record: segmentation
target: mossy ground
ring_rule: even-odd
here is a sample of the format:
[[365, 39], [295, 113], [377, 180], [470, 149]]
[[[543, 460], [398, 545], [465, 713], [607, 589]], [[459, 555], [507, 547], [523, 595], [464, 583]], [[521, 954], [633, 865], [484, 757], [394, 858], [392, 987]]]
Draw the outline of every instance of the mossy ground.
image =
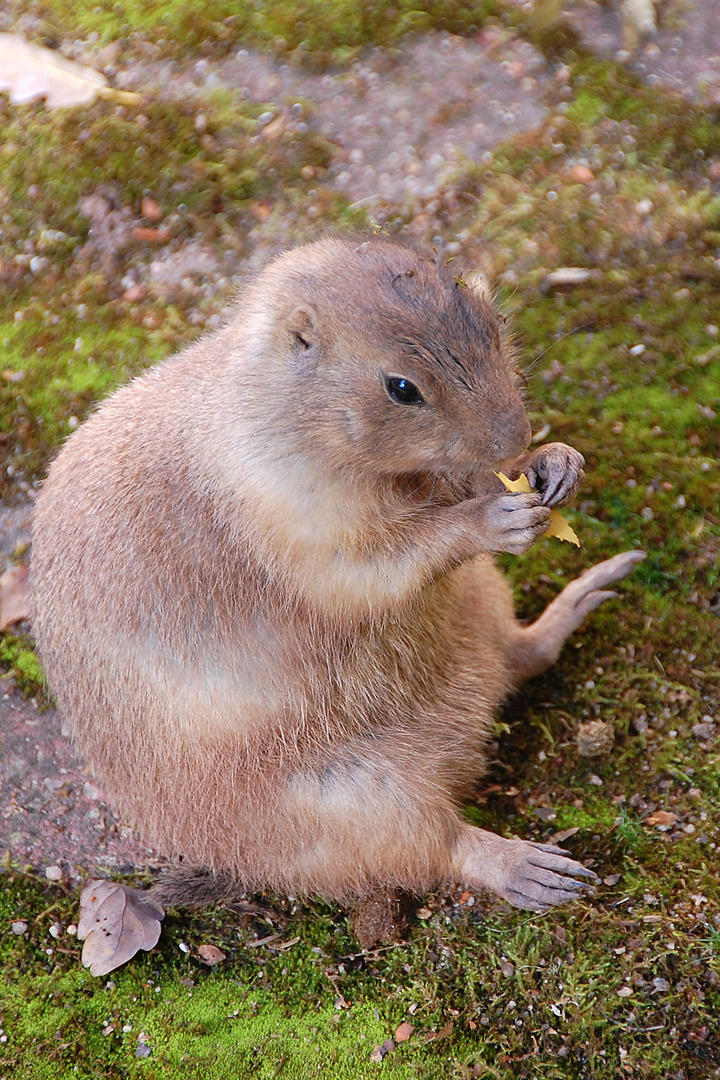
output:
[[[431, 227], [462, 244], [488, 274], [533, 366], [528, 386], [534, 428], [578, 447], [587, 457], [587, 480], [570, 518], [584, 544], [580, 550], [544, 540], [522, 559], [505, 559], [522, 615], [531, 617], [585, 566], [627, 547], [645, 547], [649, 559], [573, 640], [555, 669], [510, 703], [498, 727], [498, 758], [467, 814], [497, 831], [541, 839], [577, 827], [567, 846], [606, 879], [595, 900], [538, 917], [481, 900], [471, 908], [456, 894], [428, 898], [429, 917], [413, 921], [407, 944], [361, 956], [336, 910], [274, 901], [270, 922], [226, 912], [167, 919], [160, 948], [100, 981], [80, 969], [75, 941], [61, 928], [76, 918], [77, 898], [8, 870], [1, 883], [0, 1077], [299, 1077], [365, 1077], [383, 1071], [400, 1077], [635, 1078], [703, 1080], [720, 1074], [720, 898], [716, 873], [720, 799], [717, 744], [692, 732], [705, 716], [720, 717], [719, 606], [720, 202], [707, 168], [720, 159], [718, 118], [644, 88], [622, 70], [565, 44], [557, 107], [543, 130], [499, 147], [489, 167], [462, 166]], [[319, 223], [341, 229], [363, 222], [323, 182], [333, 148], [307, 130], [253, 143], [257, 107], [217, 94], [204, 101], [202, 131], [183, 100], [137, 110], [102, 102], [89, 109], [51, 115], [36, 107], [0, 106], [1, 329], [0, 445], [7, 449], [5, 495], [33, 484], [64, 434], [116, 383], [209, 326], [232, 289], [220, 279], [200, 294], [150, 292], [130, 302], [120, 281], [157, 250], [142, 235], [103, 261], [77, 203], [101, 185], [142, 224], [141, 199], [149, 193], [171, 221], [171, 247], [198, 240], [240, 261], [268, 194], [302, 239]], [[302, 40], [282, 29], [283, 5], [133, 5], [76, 5], [73, 22], [105, 40], [166, 25], [199, 27], [197, 36], [176, 34], [178, 52], [238, 38], [246, 18], [256, 41], [285, 35], [287, 49], [308, 40], [319, 61], [369, 40], [393, 41], [410, 7], [371, 8], [391, 30], [357, 31], [358, 5], [308, 4]], [[598, 717], [613, 722], [617, 741], [610, 757], [579, 758], [573, 738], [578, 720]], [[0, 660], [33, 684], [32, 657], [25, 640], [6, 638]], [[562, 265], [587, 267], [594, 276], [567, 293], [547, 287], [547, 272]], [[45, 34], [68, 32], [67, 6], [44, 0], [33, 7]], [[379, 1064], [369, 1054], [408, 1018], [416, 1030]], [[199, 944], [220, 945], [228, 959], [211, 971], [194, 959]], [[440, 5], [425, 5], [426, 22], [448, 17]], [[256, 949], [247, 944], [277, 931], [280, 937]], [[660, 810], [675, 816], [671, 824], [651, 824]], [[27, 922], [26, 934], [9, 932], [17, 919]], [[391, 229], [411, 223], [399, 214]]]

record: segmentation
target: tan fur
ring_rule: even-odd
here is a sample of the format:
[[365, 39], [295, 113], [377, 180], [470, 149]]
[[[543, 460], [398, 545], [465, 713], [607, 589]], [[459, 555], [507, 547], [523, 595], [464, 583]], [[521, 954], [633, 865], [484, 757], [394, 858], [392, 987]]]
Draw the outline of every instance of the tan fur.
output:
[[[598, 600], [559, 605], [541, 642], [515, 620], [508, 589], [488, 552], [526, 549], [544, 528], [549, 511], [538, 495], [510, 496], [491, 474], [503, 462], [516, 475], [523, 468], [566, 470], [571, 495], [581, 474], [582, 458], [559, 444], [524, 458], [529, 432], [510, 352], [487, 302], [439, 268], [394, 243], [330, 240], [292, 251], [273, 262], [241, 298], [226, 327], [120, 389], [72, 436], [52, 467], [37, 506], [33, 553], [37, 637], [50, 681], [73, 737], [113, 804], [157, 849], [244, 885], [350, 900], [390, 888], [421, 892], [452, 877], [490, 886], [517, 903], [506, 887], [515, 847], [460, 822], [457, 800], [484, 768], [484, 746], [495, 709], [513, 687], [554, 660], [564, 639]], [[423, 391], [422, 407], [391, 401], [383, 377], [411, 378]]]

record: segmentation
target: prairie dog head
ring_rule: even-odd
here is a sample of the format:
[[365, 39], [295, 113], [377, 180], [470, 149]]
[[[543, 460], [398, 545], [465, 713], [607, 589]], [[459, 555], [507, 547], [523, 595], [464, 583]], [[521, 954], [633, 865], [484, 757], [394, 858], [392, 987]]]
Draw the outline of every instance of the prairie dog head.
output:
[[[497, 316], [479, 291], [468, 287], [449, 270], [395, 243], [376, 239], [358, 244], [343, 240], [326, 240], [281, 255], [259, 277], [240, 303], [253, 354], [244, 372], [254, 386], [264, 388], [261, 397], [266, 422], [272, 416], [276, 431], [294, 433], [301, 452], [342, 471], [380, 480], [428, 474], [459, 483], [524, 451], [531, 431], [518, 388], [519, 381], [511, 349], [503, 341]], [[252, 393], [253, 403], [261, 413], [259, 397]]]

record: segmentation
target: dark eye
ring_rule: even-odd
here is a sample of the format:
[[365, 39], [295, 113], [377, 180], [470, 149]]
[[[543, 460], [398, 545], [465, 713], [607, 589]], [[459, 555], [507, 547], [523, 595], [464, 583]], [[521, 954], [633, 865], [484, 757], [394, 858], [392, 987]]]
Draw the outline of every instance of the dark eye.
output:
[[397, 402], [403, 404], [413, 405], [422, 403], [424, 399], [419, 389], [410, 381], [406, 379], [398, 377], [387, 377], [385, 382], [387, 391], [390, 397]]

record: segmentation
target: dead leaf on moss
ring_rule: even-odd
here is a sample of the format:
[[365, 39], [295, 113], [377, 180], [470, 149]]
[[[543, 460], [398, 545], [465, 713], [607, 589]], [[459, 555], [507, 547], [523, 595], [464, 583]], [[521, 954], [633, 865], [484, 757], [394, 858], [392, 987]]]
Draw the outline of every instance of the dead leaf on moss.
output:
[[644, 823], [647, 825], [663, 827], [667, 827], [675, 823], [677, 819], [674, 813], [667, 811], [657, 811], [646, 818]]
[[208, 966], [213, 966], [221, 962], [226, 959], [226, 954], [217, 947], [210, 944], [202, 944], [198, 949], [198, 956], [202, 962]]
[[[575, 533], [563, 515], [557, 509], [551, 509], [549, 526], [544, 535], [555, 537], [561, 540], [580, 546], [580, 541]], [[504, 474], [500, 472], [494, 473], [509, 491], [528, 493], [533, 491], [525, 474], [521, 474], [516, 481], [511, 480]]]
[[141, 949], [150, 951], [158, 941], [165, 912], [163, 908], [140, 891], [108, 880], [90, 880], [83, 889], [80, 901], [80, 917], [77, 930], [77, 938], [84, 941], [82, 961], [93, 976], [101, 976], [109, 973], [128, 961]]
[[370, 1060], [375, 1063], [380, 1063], [387, 1054], [395, 1049], [395, 1046], [392, 1040], [387, 1040], [382, 1044], [376, 1045], [370, 1056]]
[[454, 1027], [454, 1023], [451, 1021], [441, 1029], [435, 1032], [431, 1032], [424, 1036], [423, 1041], [424, 1043], [428, 1043], [432, 1041], [436, 1041], [450, 1036], [453, 1032]]
[[669, 825], [674, 825], [678, 819], [676, 815], [668, 810], [659, 810], [655, 813], [651, 813], [644, 821], [645, 825], [659, 825], [663, 828]]
[[22, 565], [18, 565], [10, 568], [0, 576], [0, 631], [4, 630], [13, 623], [27, 619], [30, 614], [30, 595], [28, 579], [28, 568]]
[[566, 829], [559, 831], [552, 835], [549, 841], [555, 844], [559, 844], [576, 834], [579, 830], [579, 827], [571, 827]]
[[11, 104], [21, 105], [43, 97], [48, 109], [87, 105], [99, 96], [127, 104], [139, 102], [140, 95], [110, 88], [104, 75], [93, 68], [68, 60], [58, 52], [29, 42], [17, 34], [0, 33], [0, 91], [9, 92]]

